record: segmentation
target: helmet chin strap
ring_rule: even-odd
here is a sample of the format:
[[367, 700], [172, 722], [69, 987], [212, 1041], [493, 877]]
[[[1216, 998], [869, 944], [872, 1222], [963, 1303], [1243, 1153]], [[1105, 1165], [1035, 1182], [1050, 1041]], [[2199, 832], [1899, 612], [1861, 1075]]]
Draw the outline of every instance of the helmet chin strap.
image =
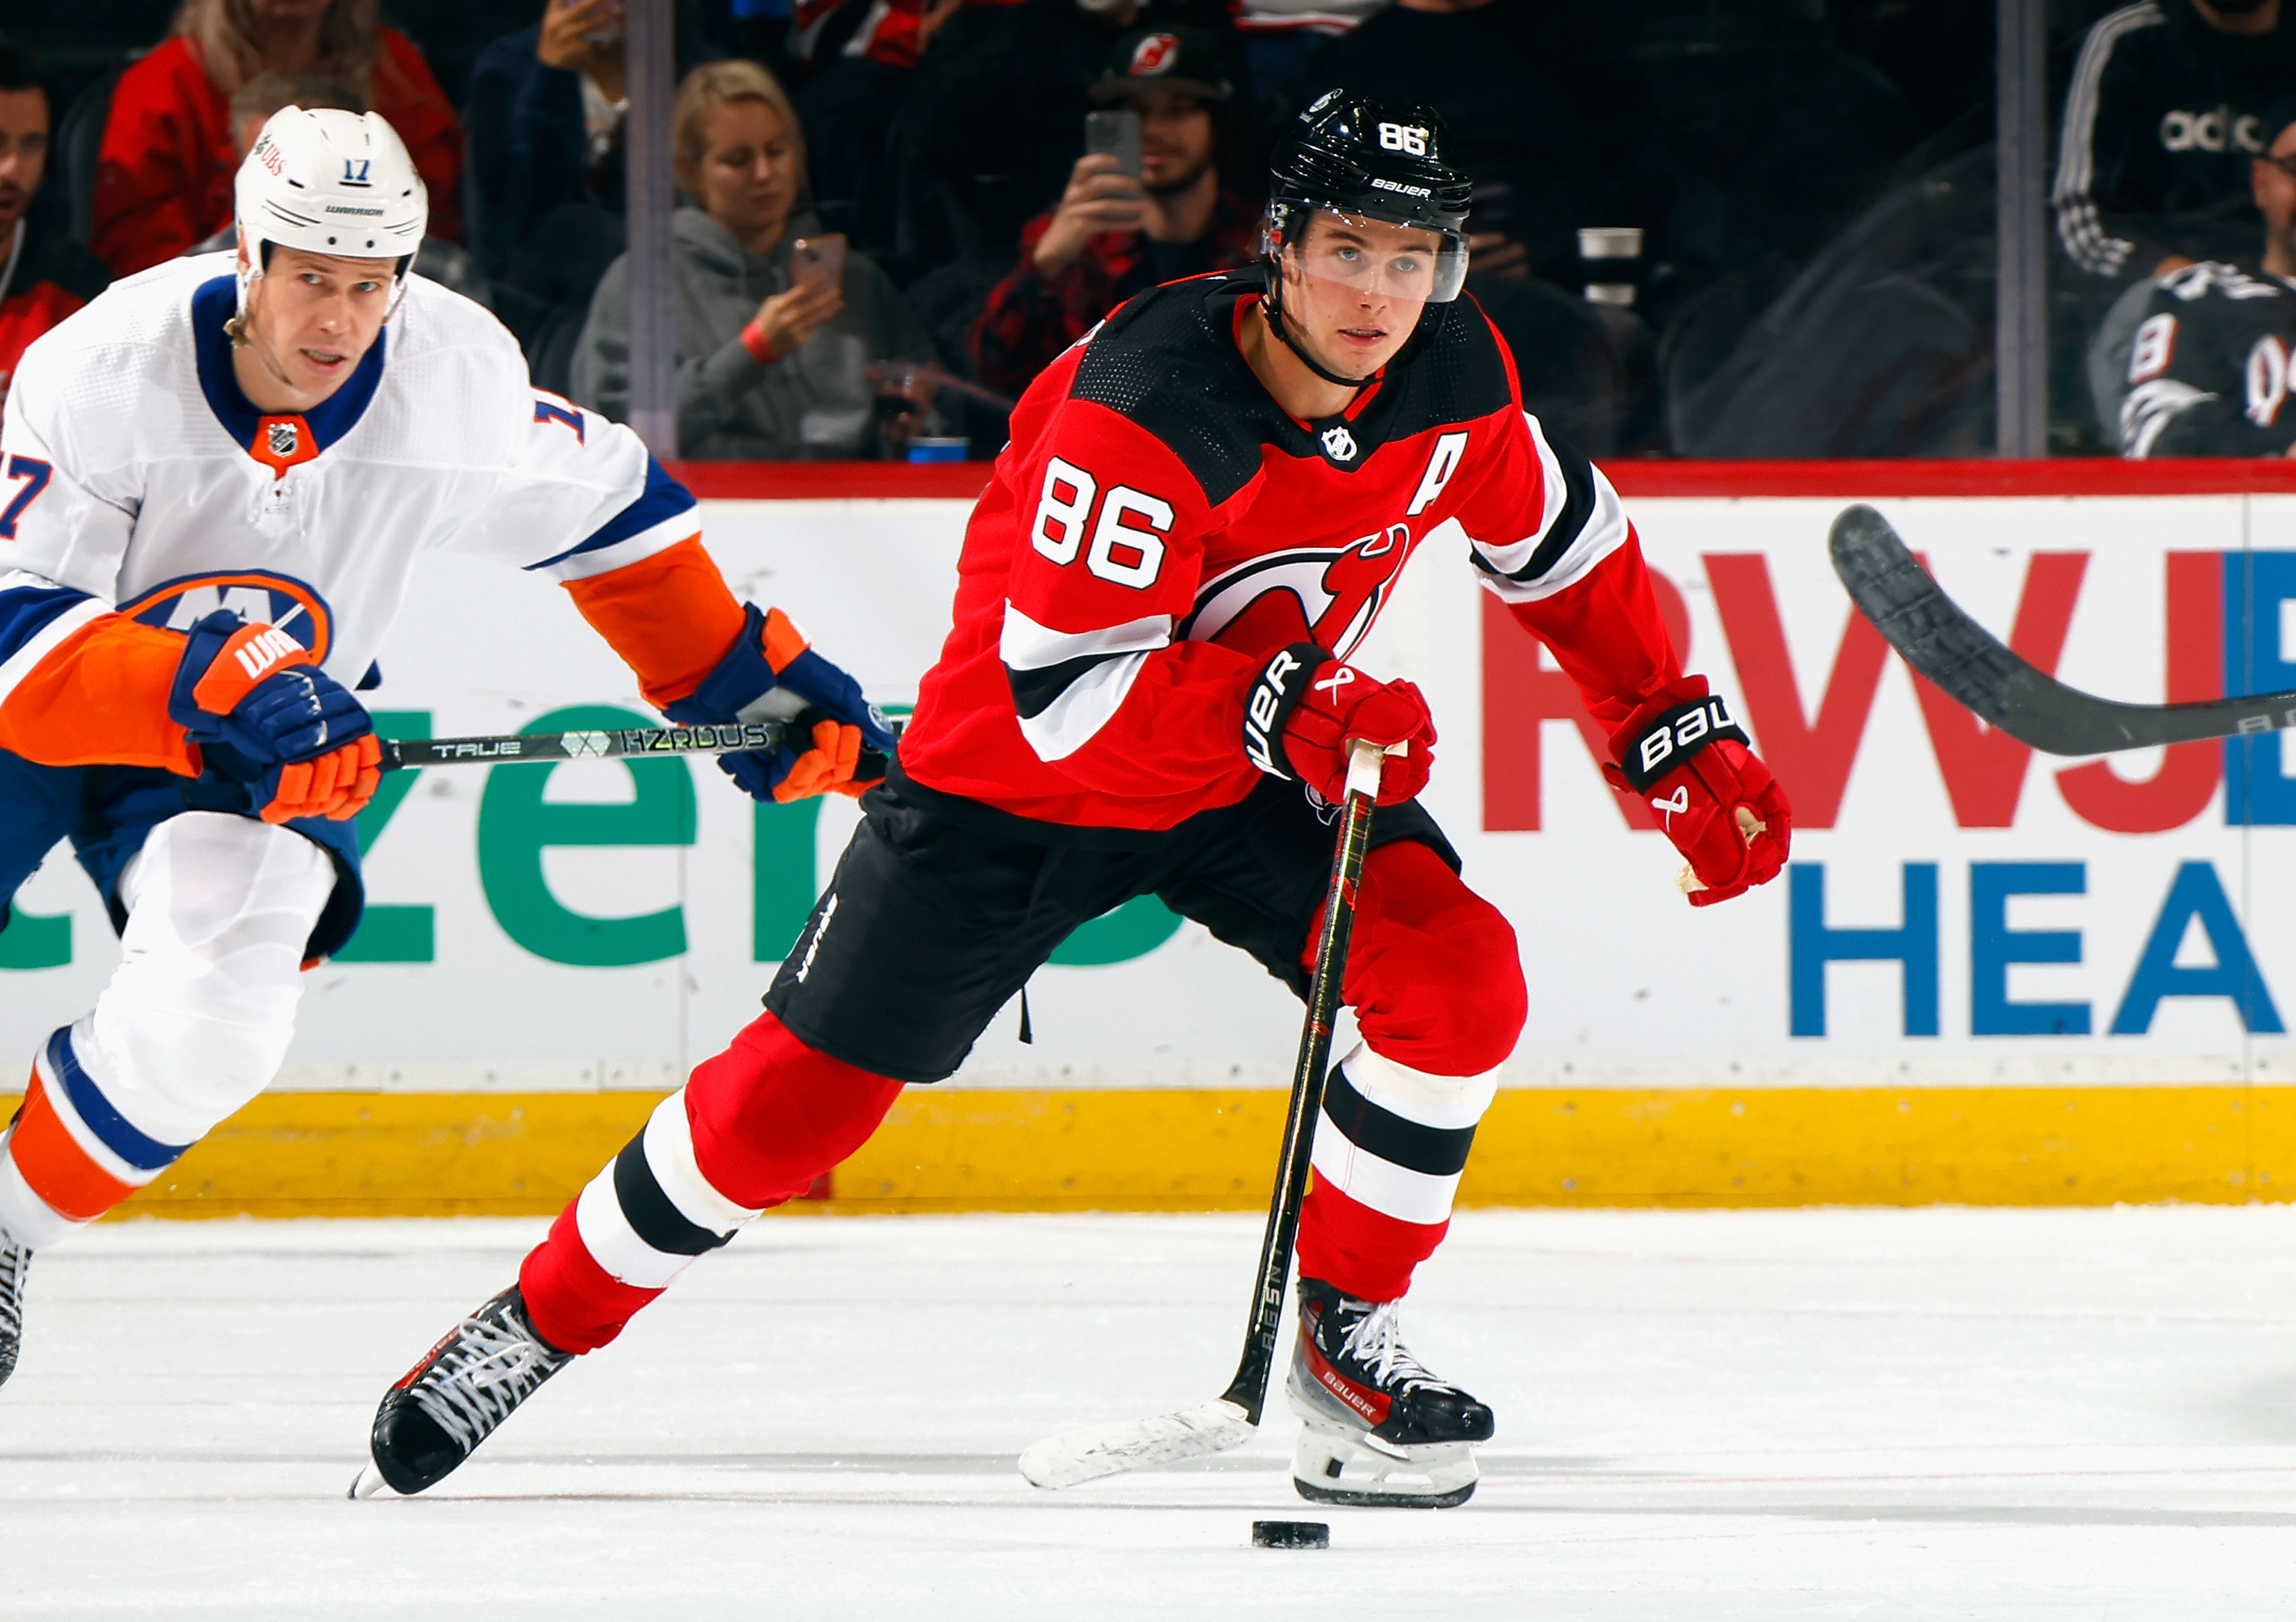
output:
[[1332, 371], [1318, 361], [1291, 332], [1283, 318], [1281, 298], [1283, 279], [1280, 259], [1272, 268], [1268, 292], [1262, 306], [1265, 317], [1275, 334], [1308, 369], [1324, 381], [1338, 386], [1358, 389], [1369, 385], [1373, 377], [1349, 377]]

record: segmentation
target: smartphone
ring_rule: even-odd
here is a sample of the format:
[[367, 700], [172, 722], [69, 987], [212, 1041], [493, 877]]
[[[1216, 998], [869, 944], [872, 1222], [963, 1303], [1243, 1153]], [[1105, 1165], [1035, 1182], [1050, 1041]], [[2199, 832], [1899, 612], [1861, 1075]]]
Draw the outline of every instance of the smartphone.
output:
[[1142, 177], [1142, 148], [1141, 120], [1137, 113], [1128, 110], [1095, 111], [1086, 115], [1085, 135], [1087, 154], [1114, 154], [1119, 160], [1119, 171], [1137, 182]]
[[792, 246], [793, 265], [792, 280], [796, 286], [840, 287], [848, 252], [848, 238], [842, 233], [825, 233], [816, 237], [798, 240]]

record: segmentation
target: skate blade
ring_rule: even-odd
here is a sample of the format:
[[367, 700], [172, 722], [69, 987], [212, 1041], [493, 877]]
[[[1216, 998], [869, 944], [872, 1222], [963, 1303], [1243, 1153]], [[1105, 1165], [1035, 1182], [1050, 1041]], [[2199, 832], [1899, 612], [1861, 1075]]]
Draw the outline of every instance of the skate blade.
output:
[[365, 1500], [390, 1491], [387, 1482], [374, 1463], [371, 1460], [364, 1465], [349, 1488], [347, 1496], [353, 1501]]
[[1453, 1443], [1400, 1447], [1326, 1421], [1310, 1420], [1305, 1424], [1293, 1457], [1293, 1480], [1299, 1495], [1314, 1503], [1376, 1507], [1447, 1508], [1464, 1503], [1473, 1494], [1480, 1474], [1471, 1443]]

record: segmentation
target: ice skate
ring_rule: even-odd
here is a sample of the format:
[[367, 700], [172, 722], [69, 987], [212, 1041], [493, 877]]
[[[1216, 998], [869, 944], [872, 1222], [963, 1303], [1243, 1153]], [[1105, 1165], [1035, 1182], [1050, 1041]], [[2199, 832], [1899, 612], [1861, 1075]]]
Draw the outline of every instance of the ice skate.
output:
[[0, 1228], [0, 1384], [4, 1384], [13, 1371], [19, 1356], [22, 1331], [22, 1311], [26, 1280], [31, 1257], [30, 1249], [15, 1240], [4, 1228]]
[[349, 1489], [352, 1498], [370, 1497], [387, 1486], [401, 1495], [418, 1494], [450, 1473], [528, 1397], [575, 1356], [550, 1347], [532, 1327], [518, 1287], [512, 1286], [463, 1319], [384, 1395], [372, 1432], [371, 1459]]
[[1453, 1507], [1472, 1496], [1479, 1475], [1472, 1444], [1491, 1438], [1496, 1424], [1490, 1409], [1462, 1389], [1431, 1374], [1401, 1343], [1396, 1302], [1371, 1303], [1347, 1297], [1323, 1281], [1302, 1279], [1300, 1287], [1300, 1336], [1286, 1385], [1292, 1406], [1306, 1423], [1292, 1462], [1295, 1485], [1301, 1496], [1321, 1503], [1402, 1507]]

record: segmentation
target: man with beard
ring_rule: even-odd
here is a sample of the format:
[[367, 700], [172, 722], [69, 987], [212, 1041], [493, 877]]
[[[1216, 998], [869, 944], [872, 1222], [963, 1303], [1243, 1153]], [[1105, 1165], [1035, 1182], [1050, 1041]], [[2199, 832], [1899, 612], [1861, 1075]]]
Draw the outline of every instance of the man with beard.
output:
[[4, 402], [8, 381], [20, 356], [30, 342], [103, 290], [109, 273], [51, 223], [27, 218], [43, 180], [49, 147], [52, 118], [39, 64], [29, 53], [0, 37], [0, 402]]
[[2267, 109], [2296, 81], [2296, 44], [2280, 26], [2282, 0], [2136, 0], [2096, 21], [2084, 40], [2066, 94], [2053, 200], [2061, 244], [2077, 269], [2108, 284], [2161, 274], [2199, 259], [2242, 257], [2251, 250], [2255, 220], [2248, 207], [2251, 161], [2265, 154], [2273, 136], [2264, 127]]
[[1221, 110], [1234, 95], [1211, 37], [1191, 27], [1130, 32], [1118, 43], [1092, 95], [1098, 104], [1134, 111], [1141, 119], [1141, 175], [1137, 180], [1120, 173], [1114, 154], [1088, 153], [1078, 160], [1058, 207], [1024, 228], [1020, 265], [993, 289], [970, 337], [976, 377], [986, 386], [1016, 396], [1043, 370], [1115, 307], [1147, 288], [1193, 274], [1236, 268], [1252, 261], [1257, 242], [1258, 208], [1222, 185], [1218, 165]]

